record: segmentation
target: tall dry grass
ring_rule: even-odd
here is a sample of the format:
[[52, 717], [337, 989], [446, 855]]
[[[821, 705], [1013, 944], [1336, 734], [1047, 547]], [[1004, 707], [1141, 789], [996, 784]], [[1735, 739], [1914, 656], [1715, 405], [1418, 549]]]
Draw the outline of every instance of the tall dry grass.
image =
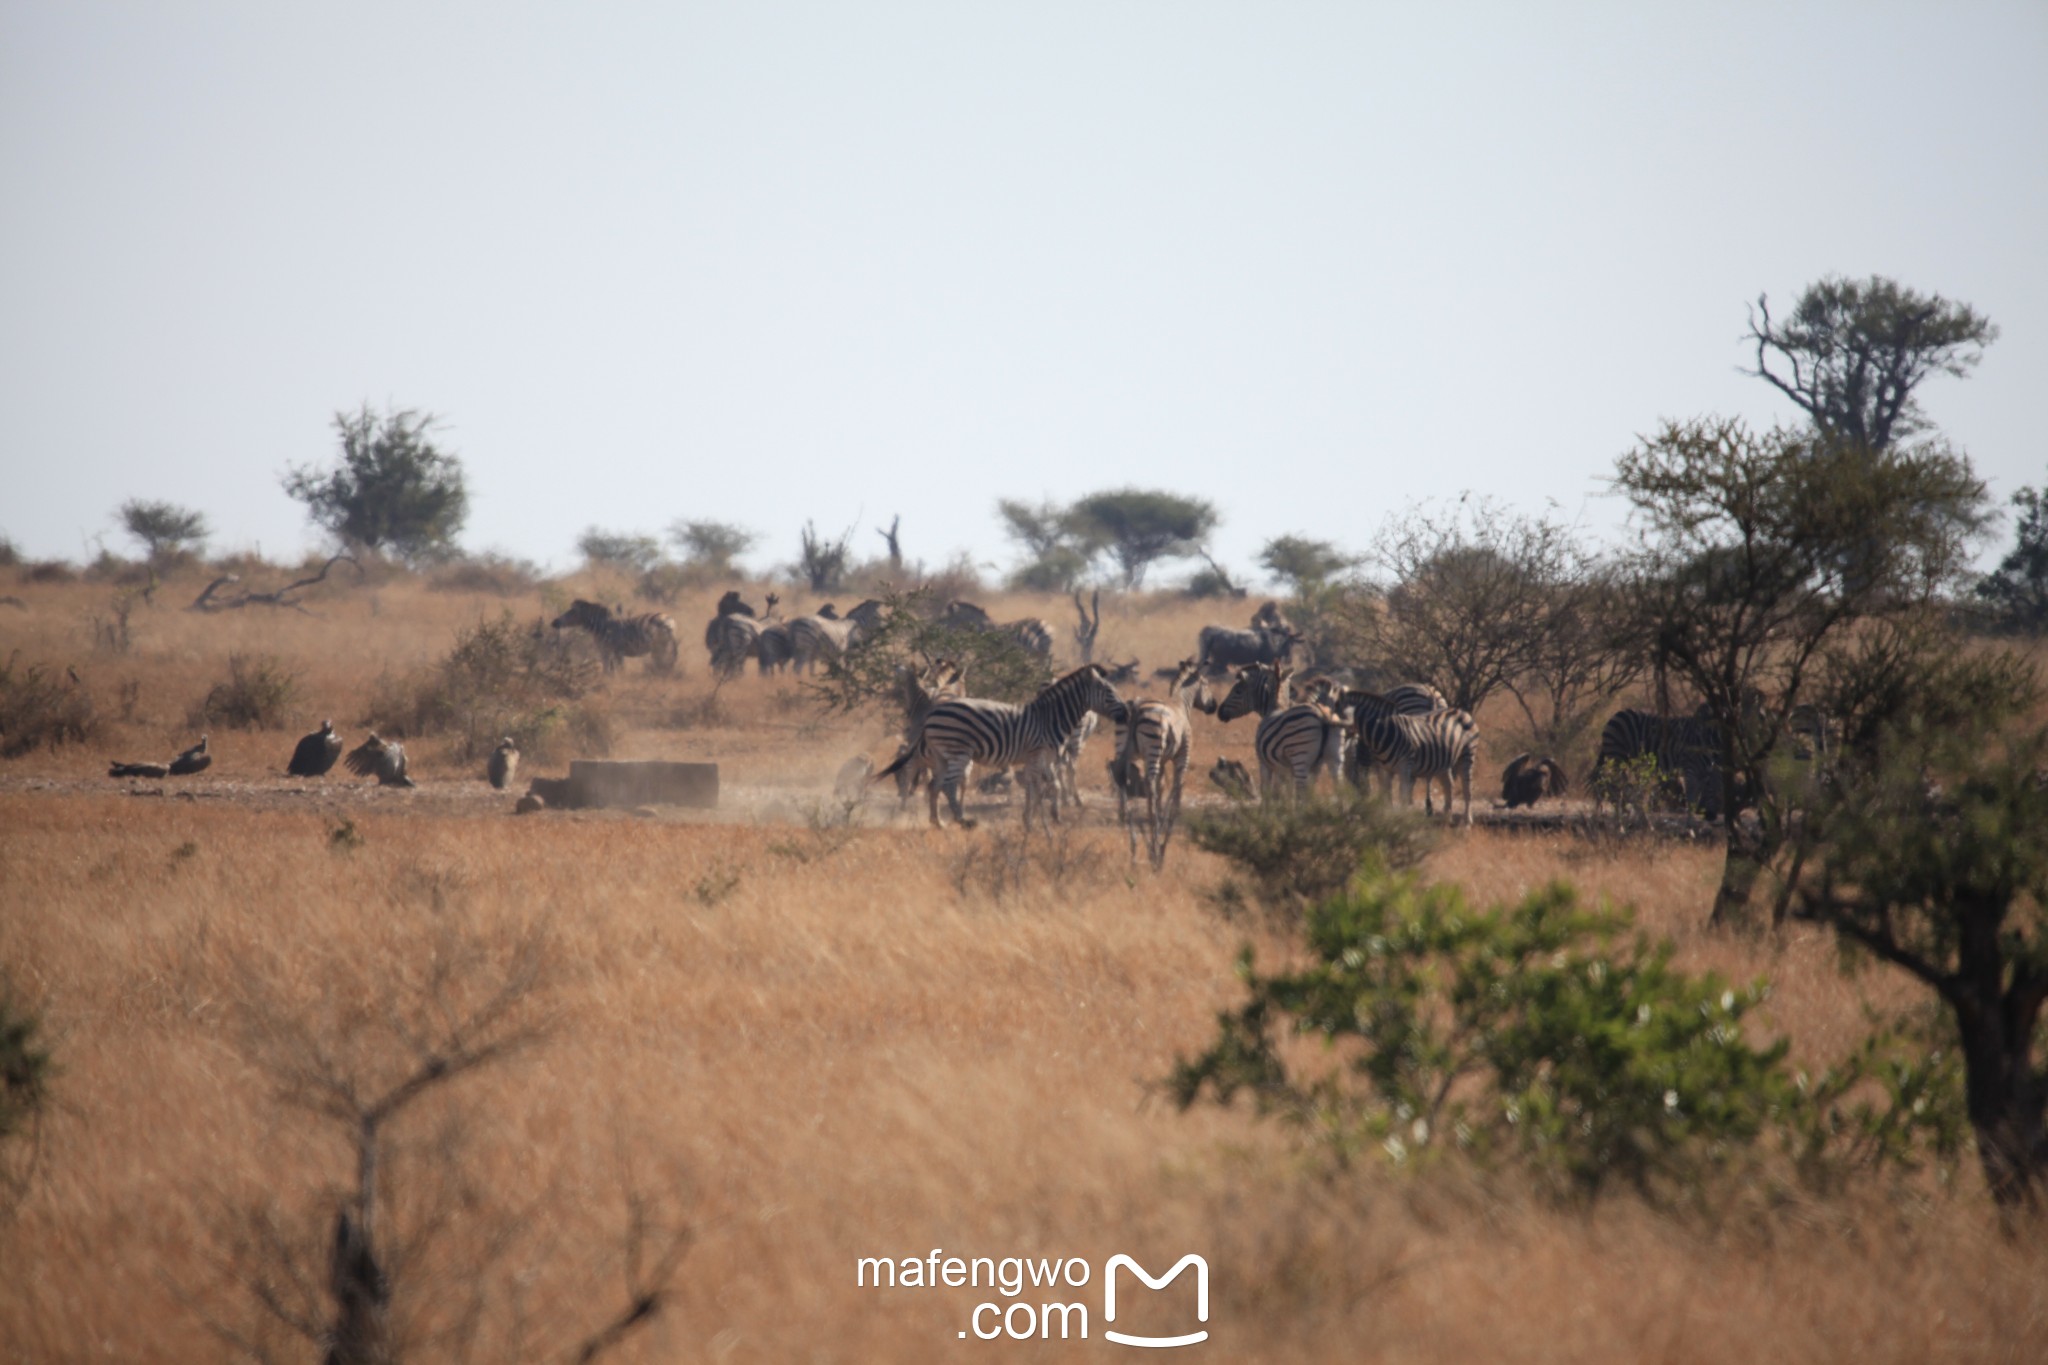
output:
[[[286, 1105], [251, 1055], [250, 1019], [302, 1021], [323, 1037], [420, 988], [450, 945], [540, 933], [554, 971], [533, 1005], [552, 1024], [548, 1043], [467, 1078], [404, 1134], [401, 1208], [429, 1203], [439, 1153], [457, 1152], [468, 1198], [400, 1288], [415, 1311], [444, 1314], [483, 1287], [491, 1359], [518, 1343], [558, 1354], [621, 1301], [625, 1177], [691, 1225], [695, 1239], [666, 1309], [619, 1353], [632, 1360], [837, 1361], [1064, 1358], [1102, 1352], [1099, 1315], [1085, 1346], [962, 1341], [978, 1291], [856, 1288], [859, 1256], [1134, 1256], [1157, 1269], [1193, 1249], [1213, 1266], [1210, 1358], [1248, 1361], [2035, 1360], [2048, 1318], [2048, 1264], [2035, 1243], [2007, 1244], [1973, 1191], [1795, 1206], [1714, 1230], [1620, 1202], [1569, 1215], [1451, 1177], [1416, 1180], [1369, 1168], [1339, 1179], [1243, 1110], [1174, 1112], [1153, 1087], [1237, 996], [1231, 960], [1252, 926], [1225, 924], [1205, 901], [1224, 869], [1178, 840], [1162, 875], [1130, 870], [1122, 836], [1102, 823], [1103, 774], [1083, 774], [1095, 802], [1053, 863], [1024, 863], [1004, 816], [973, 836], [874, 822], [839, 828], [827, 792], [840, 760], [886, 742], [883, 718], [821, 719], [799, 683], [750, 677], [714, 692], [695, 644], [711, 599], [675, 611], [686, 646], [682, 678], [613, 678], [624, 754], [717, 759], [740, 809], [652, 821], [596, 814], [516, 820], [470, 775], [427, 754], [420, 793], [270, 797], [254, 776], [280, 768], [294, 730], [215, 735], [216, 768], [179, 790], [237, 800], [138, 799], [73, 780], [116, 752], [170, 750], [188, 708], [239, 651], [275, 655], [299, 675], [305, 725], [365, 705], [381, 671], [432, 662], [464, 624], [504, 603], [395, 582], [320, 597], [321, 616], [137, 612], [128, 655], [93, 655], [83, 623], [97, 587], [24, 585], [27, 609], [0, 616], [0, 647], [81, 671], [116, 718], [124, 679], [143, 693], [109, 736], [0, 765], [0, 964], [42, 1009], [62, 1072], [30, 1193], [0, 1224], [0, 1357], [174, 1362], [228, 1355], [217, 1329], [259, 1330], [233, 1246], [265, 1200], [317, 1253], [349, 1162], [333, 1126]], [[1425, 869], [1495, 901], [1557, 876], [1636, 906], [1645, 928], [1676, 940], [1680, 965], [1777, 983], [1766, 1022], [1817, 1064], [1841, 1054], [1861, 1030], [1864, 1008], [1908, 999], [1888, 976], [1842, 977], [1825, 941], [1746, 944], [1702, 931], [1718, 867], [1711, 849], [1476, 832], [1447, 839]], [[1106, 619], [1100, 655], [1172, 662], [1223, 607], [1147, 601]], [[1250, 730], [1200, 717], [1197, 761], [1249, 753]], [[1057, 599], [995, 599], [992, 611], [1070, 622]]]

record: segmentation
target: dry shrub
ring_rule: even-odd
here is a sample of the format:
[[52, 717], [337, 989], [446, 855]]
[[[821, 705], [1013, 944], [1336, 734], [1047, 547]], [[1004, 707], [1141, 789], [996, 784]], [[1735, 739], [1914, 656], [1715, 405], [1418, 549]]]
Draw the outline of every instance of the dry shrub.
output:
[[0, 665], [0, 757], [15, 758], [43, 745], [85, 742], [95, 737], [100, 723], [88, 691], [69, 669], [62, 677], [43, 664], [20, 665], [17, 655]]
[[192, 725], [199, 728], [222, 726], [234, 729], [276, 729], [287, 723], [291, 706], [298, 692], [297, 675], [274, 656], [231, 654], [229, 659], [230, 679], [211, 688], [189, 717]]
[[1070, 825], [1064, 823], [1028, 834], [1021, 825], [995, 825], [971, 835], [952, 860], [950, 874], [955, 889], [964, 900], [979, 897], [1001, 903], [1036, 893], [1062, 903], [1078, 892], [1096, 889], [1110, 878], [1122, 876], [1120, 866], [1108, 857], [1099, 838], [1079, 836]]
[[380, 678], [363, 723], [396, 737], [453, 736], [452, 757], [464, 763], [479, 759], [508, 735], [515, 739], [530, 763], [553, 762], [565, 745], [587, 754], [608, 754], [617, 730], [609, 711], [588, 696], [598, 677], [595, 661], [558, 633], [520, 625], [507, 610], [496, 621], [484, 620], [458, 631], [454, 646], [441, 661], [406, 676]]
[[430, 568], [425, 575], [425, 584], [429, 591], [489, 594], [504, 597], [525, 596], [536, 589], [542, 577], [541, 571], [532, 562], [501, 554], [487, 553], [464, 557]]
[[78, 580], [78, 572], [68, 562], [61, 560], [47, 560], [31, 563], [24, 567], [19, 575], [21, 583], [33, 585], [69, 584]]

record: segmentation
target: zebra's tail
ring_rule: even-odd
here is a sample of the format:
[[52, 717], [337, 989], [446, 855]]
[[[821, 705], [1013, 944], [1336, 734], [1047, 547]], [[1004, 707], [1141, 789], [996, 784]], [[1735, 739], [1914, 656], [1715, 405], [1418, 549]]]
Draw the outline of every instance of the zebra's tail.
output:
[[871, 783], [877, 783], [886, 778], [893, 777], [908, 764], [916, 753], [916, 745], [905, 744], [893, 763], [877, 772], [869, 779]]

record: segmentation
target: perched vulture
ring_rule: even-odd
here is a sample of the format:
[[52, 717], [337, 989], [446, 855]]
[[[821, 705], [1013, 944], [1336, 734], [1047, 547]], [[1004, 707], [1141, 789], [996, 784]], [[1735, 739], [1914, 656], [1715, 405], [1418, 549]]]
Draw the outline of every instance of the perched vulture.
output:
[[502, 791], [512, 781], [517, 769], [520, 756], [516, 741], [507, 735], [488, 758], [486, 774], [491, 786]]
[[415, 787], [415, 783], [408, 777], [405, 754], [401, 744], [384, 741], [373, 731], [364, 743], [348, 753], [344, 762], [349, 771], [359, 776], [375, 776], [381, 786]]
[[1550, 757], [1536, 759], [1526, 752], [1512, 759], [1503, 774], [1502, 793], [1504, 803], [1509, 810], [1524, 805], [1532, 807], [1544, 796], [1562, 796], [1569, 790], [1565, 771]]
[[199, 742], [173, 759], [168, 766], [168, 775], [178, 776], [195, 774], [207, 768], [212, 761], [209, 749], [209, 737], [203, 733]]
[[343, 741], [334, 730], [332, 719], [326, 719], [318, 732], [305, 736], [298, 742], [287, 768], [287, 775], [302, 777], [320, 777], [330, 771], [342, 753]]

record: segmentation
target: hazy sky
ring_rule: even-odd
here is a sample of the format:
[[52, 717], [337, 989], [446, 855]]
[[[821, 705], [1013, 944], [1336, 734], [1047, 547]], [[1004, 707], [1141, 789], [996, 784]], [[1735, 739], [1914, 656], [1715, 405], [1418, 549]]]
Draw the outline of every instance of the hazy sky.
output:
[[437, 412], [473, 493], [465, 544], [567, 566], [584, 527], [657, 532], [681, 517], [733, 520], [765, 535], [754, 564], [790, 560], [805, 519], [873, 554], [893, 513], [913, 557], [1015, 563], [993, 504], [1131, 485], [1177, 489], [1220, 505], [1219, 557], [1243, 574], [1270, 536], [1299, 532], [1365, 551], [1388, 512], [1472, 489], [1611, 531], [1620, 510], [1601, 490], [1616, 456], [1665, 416], [1797, 414], [1742, 367], [1746, 303], [1764, 291], [1782, 305], [1823, 274], [1883, 274], [1984, 310], [2004, 332], [1972, 378], [1929, 380], [1923, 404], [2002, 497], [2048, 478], [2036, 407], [2048, 367], [2048, 3], [1401, 4], [1145, 3], [310, 4], [0, 0], [0, 529], [34, 557], [130, 549], [111, 512], [127, 496], [171, 498], [211, 517], [215, 547], [292, 554], [317, 540], [278, 475], [334, 454], [333, 414], [364, 402]]

